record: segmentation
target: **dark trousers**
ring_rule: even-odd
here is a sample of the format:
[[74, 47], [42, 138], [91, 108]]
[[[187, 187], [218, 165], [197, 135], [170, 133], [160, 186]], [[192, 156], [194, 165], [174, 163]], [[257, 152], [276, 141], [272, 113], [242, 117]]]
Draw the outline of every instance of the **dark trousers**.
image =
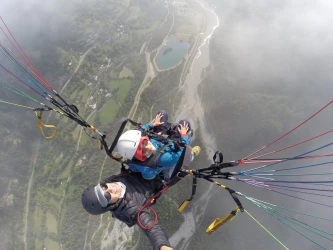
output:
[[180, 137], [180, 135], [178, 131], [178, 128], [180, 128], [180, 124], [184, 125], [184, 123], [188, 125], [188, 131], [191, 131], [191, 125], [189, 121], [184, 119], [181, 120], [177, 123], [179, 124], [173, 124], [168, 122], [168, 115], [166, 111], [162, 110], [161, 110], [155, 115], [160, 114], [164, 115], [163, 116], [161, 119], [161, 122], [165, 123], [164, 124], [153, 128], [153, 131], [156, 133], [160, 133], [165, 134], [168, 130], [170, 134], [171, 132], [170, 136], [174, 137]]

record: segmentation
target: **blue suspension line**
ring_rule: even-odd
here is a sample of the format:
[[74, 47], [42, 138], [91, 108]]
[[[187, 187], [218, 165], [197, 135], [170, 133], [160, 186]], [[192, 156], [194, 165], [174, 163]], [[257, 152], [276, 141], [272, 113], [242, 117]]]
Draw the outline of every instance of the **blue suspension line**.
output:
[[303, 166], [288, 168], [279, 169], [275, 170], [269, 170], [257, 172], [252, 172], [247, 174], [259, 174], [263, 173], [276, 172], [292, 170], [298, 169], [307, 168], [318, 166], [329, 164], [333, 163], [333, 161], [329, 161], [329, 162], [320, 163], [316, 164], [314, 164]]
[[[309, 202], [315, 204], [324, 206], [333, 208], [333, 205], [324, 204], [324, 203], [317, 202], [310, 200], [302, 198], [292, 195], [281, 192], [274, 190], [268, 189], [270, 188], [258, 186], [259, 187], [266, 190], [277, 193], [287, 196], [301, 200]], [[249, 184], [252, 185], [254, 184]]]
[[[327, 181], [303, 181], [285, 180], [276, 179], [270, 180], [260, 181], [256, 179], [250, 179], [234, 178], [234, 180], [235, 180], [247, 183], [253, 185], [252, 182], [263, 183], [267, 184], [268, 183], [283, 183], [302, 184], [312, 185], [327, 186], [333, 186], [333, 184], [327, 184], [329, 183], [333, 183], [333, 180]], [[254, 178], [260, 178], [255, 176], [250, 175], [246, 175], [246, 176]]]
[[8, 51], [4, 50], [3, 46], [0, 51], [4, 54], [11, 63], [15, 66], [18, 71], [20, 71], [23, 76], [27, 81], [25, 81], [31, 83], [31, 84], [39, 89], [44, 95], [48, 96], [48, 94], [44, 89], [39, 86], [42, 85], [35, 80], [22, 66], [10, 55]]
[[292, 160], [299, 157], [306, 155], [319, 150], [329, 146], [333, 145], [333, 142], [329, 143], [325, 145], [318, 148], [314, 149], [302, 154], [295, 156], [291, 158], [286, 158], [286, 159], [279, 162], [277, 162], [266, 165], [261, 166], [251, 169], [239, 172], [238, 174], [249, 172], [257, 169], [260, 169], [268, 167], [282, 163], [287, 161]]
[[253, 176], [257, 177], [262, 176], [309, 176], [326, 175], [332, 175], [333, 173], [331, 172], [329, 173], [325, 173], [309, 174], [270, 174], [266, 173], [262, 174], [250, 173], [252, 174], [246, 174], [246, 176]]
[[[269, 186], [269, 184], [266, 188], [266, 186], [262, 186], [263, 188], [274, 189], [280, 189], [290, 191], [290, 192], [301, 193], [312, 195], [326, 197], [333, 197], [333, 195], [328, 195], [316, 193], [308, 192], [303, 191], [295, 190], [285, 187], [281, 187]], [[255, 186], [261, 187], [261, 185], [257, 185]]]

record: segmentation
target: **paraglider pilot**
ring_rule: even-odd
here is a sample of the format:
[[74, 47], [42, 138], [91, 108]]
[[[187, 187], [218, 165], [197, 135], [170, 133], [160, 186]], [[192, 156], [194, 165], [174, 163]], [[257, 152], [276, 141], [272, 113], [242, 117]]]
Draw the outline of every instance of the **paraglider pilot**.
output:
[[145, 207], [139, 214], [138, 212], [149, 199], [161, 189], [162, 183], [156, 179], [148, 180], [142, 178], [141, 173], [131, 173], [122, 173], [117, 176], [113, 175], [103, 180], [100, 184], [89, 186], [83, 191], [82, 198], [82, 205], [87, 212], [93, 215], [99, 215], [106, 212], [111, 212], [112, 216], [125, 223], [130, 227], [136, 224], [138, 224], [150, 241], [154, 250], [172, 250], [167, 236], [155, 219], [154, 215]]

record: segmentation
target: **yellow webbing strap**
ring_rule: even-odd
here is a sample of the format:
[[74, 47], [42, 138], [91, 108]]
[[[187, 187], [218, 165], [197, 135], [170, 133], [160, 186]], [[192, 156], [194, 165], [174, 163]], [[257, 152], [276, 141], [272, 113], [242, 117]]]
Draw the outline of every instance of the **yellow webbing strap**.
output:
[[237, 215], [237, 212], [239, 209], [238, 205], [234, 210], [222, 218], [216, 218], [206, 230], [206, 233], [210, 234], [214, 233], [217, 229], [232, 219]]
[[[39, 109], [39, 113], [35, 112], [37, 117], [38, 117], [38, 120], [37, 125], [40, 131], [44, 137], [48, 139], [52, 139], [56, 134], [57, 131], [55, 126], [54, 125], [44, 124], [42, 121], [42, 112], [44, 111], [40, 110]], [[46, 136], [44, 133], [43, 127], [47, 128], [48, 129], [53, 129], [53, 133], [49, 136]]]
[[[193, 179], [192, 186], [192, 190], [191, 197], [188, 199], [184, 201], [183, 202], [178, 208], [178, 211], [181, 212], [184, 210], [184, 209], [193, 198], [195, 196], [197, 184], [197, 178], [194, 177]], [[187, 170], [188, 175], [189, 174], [192, 174], [192, 170]]]
[[100, 139], [98, 141], [98, 147], [101, 151], [103, 148], [103, 146]]
[[178, 207], [177, 211], [178, 209], [178, 212], [182, 212], [184, 208], [188, 205], [189, 201], [190, 200], [186, 200]]

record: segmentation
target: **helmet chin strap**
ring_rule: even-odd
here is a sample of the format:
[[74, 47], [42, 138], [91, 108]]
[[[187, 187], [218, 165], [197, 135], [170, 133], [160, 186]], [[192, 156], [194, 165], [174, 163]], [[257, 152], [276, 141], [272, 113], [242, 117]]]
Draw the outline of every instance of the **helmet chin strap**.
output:
[[147, 156], [145, 157], [149, 158], [152, 153], [156, 152], [156, 149], [154, 145], [149, 141], [148, 143], [150, 144], [152, 148], [152, 152]]
[[152, 146], [153, 150], [154, 153], [156, 150], [155, 146], [149, 141], [149, 142]]

